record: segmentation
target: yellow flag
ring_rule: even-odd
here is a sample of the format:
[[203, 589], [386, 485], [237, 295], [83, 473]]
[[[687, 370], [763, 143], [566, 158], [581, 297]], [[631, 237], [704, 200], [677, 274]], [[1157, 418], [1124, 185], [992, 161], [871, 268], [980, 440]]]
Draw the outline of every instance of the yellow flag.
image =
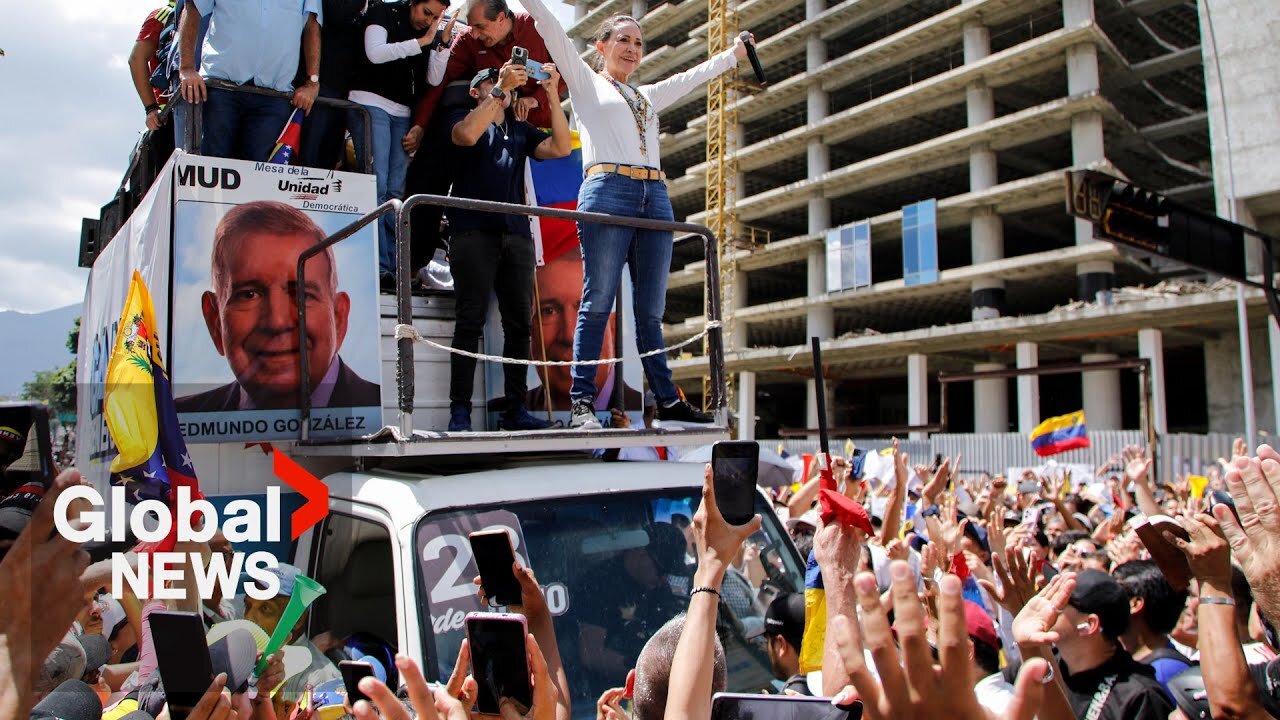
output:
[[1204, 494], [1209, 481], [1206, 476], [1190, 475], [1188, 478], [1192, 497], [1197, 498], [1202, 498]]
[[158, 440], [158, 423], [153, 376], [160, 361], [157, 330], [151, 297], [140, 274], [135, 269], [117, 331], [116, 340], [110, 357], [105, 381], [104, 412], [107, 427], [119, 453], [111, 465], [111, 472], [116, 473], [145, 464], [155, 453]]

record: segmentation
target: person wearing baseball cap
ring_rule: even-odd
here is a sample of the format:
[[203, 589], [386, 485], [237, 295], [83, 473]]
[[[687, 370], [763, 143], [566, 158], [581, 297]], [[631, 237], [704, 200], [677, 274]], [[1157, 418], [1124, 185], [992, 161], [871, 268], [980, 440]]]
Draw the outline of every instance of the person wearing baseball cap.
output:
[[805, 625], [805, 599], [802, 593], [786, 593], [775, 597], [766, 610], [763, 632], [768, 644], [768, 651], [771, 669], [775, 678], [784, 682], [784, 690], [790, 690], [801, 695], [812, 695], [805, 675], [800, 673], [799, 660]]
[[1056, 645], [1060, 655], [1068, 699], [1077, 717], [1095, 720], [1166, 720], [1173, 707], [1151, 668], [1135, 661], [1119, 642], [1130, 622], [1130, 605], [1128, 595], [1118, 581], [1102, 570], [1088, 569], [1079, 573], [1067, 606], [1059, 616], [1052, 629], [1060, 635]]

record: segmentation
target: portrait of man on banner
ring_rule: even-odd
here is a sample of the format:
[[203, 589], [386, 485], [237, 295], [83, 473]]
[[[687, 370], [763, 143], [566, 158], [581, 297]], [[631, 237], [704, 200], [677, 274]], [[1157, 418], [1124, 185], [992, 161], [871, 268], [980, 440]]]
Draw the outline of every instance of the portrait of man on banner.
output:
[[298, 344], [296, 300], [296, 263], [302, 252], [326, 237], [326, 233], [302, 211], [279, 202], [261, 201], [237, 205], [220, 220], [215, 233], [210, 271], [212, 287], [201, 295], [200, 310], [211, 341], [234, 375], [233, 381], [210, 390], [177, 399], [179, 412], [205, 412], [292, 408], [298, 406], [300, 351], [308, 355], [312, 405], [317, 408], [378, 406], [381, 400], [378, 386], [362, 377], [339, 354], [350, 324], [351, 298], [338, 287], [338, 272], [332, 247], [319, 254], [310, 265], [305, 290], [308, 308], [305, 348]]

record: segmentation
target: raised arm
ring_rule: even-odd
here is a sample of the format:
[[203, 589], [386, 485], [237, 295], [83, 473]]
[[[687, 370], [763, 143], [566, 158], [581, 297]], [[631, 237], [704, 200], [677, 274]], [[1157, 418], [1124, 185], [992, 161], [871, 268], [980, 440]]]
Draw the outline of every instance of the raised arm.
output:
[[572, 41], [549, 8], [540, 0], [528, 0], [522, 3], [529, 15], [534, 18], [537, 31], [542, 38], [553, 61], [561, 73], [575, 104], [582, 102], [595, 102], [596, 93], [593, 79], [595, 73], [580, 56]]
[[684, 96], [715, 78], [737, 67], [738, 59], [733, 48], [725, 51], [694, 67], [653, 84], [641, 86], [640, 91], [648, 98], [656, 112], [660, 112]]

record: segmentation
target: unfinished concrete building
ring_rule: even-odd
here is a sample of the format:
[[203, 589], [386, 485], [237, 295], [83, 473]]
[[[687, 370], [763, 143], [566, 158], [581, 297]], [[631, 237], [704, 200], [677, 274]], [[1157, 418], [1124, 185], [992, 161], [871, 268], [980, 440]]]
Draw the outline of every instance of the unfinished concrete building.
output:
[[[830, 420], [836, 427], [922, 428], [940, 421], [940, 373], [1140, 357], [1152, 360], [1152, 422], [1157, 432], [1238, 432], [1244, 429], [1235, 285], [1170, 267], [1157, 267], [1092, 238], [1092, 227], [1064, 212], [1064, 170], [1091, 166], [1211, 211], [1215, 210], [1214, 160], [1202, 49], [1200, 9], [1193, 0], [742, 0], [736, 8], [740, 28], [753, 30], [771, 85], [739, 98], [737, 218], [760, 243], [731, 253], [735, 287], [725, 362], [735, 378], [741, 437], [776, 437], [781, 429], [817, 426], [805, 345], [812, 335], [824, 338]], [[1045, 417], [1085, 408], [1091, 430], [1139, 428], [1138, 376], [1129, 370], [982, 380], [948, 386], [947, 432], [1027, 432]], [[580, 0], [571, 35], [586, 41], [603, 18], [621, 11], [640, 17], [648, 49], [639, 77], [643, 83], [691, 66], [706, 57], [707, 3], [700, 1]], [[663, 113], [663, 161], [677, 218], [699, 221], [704, 215], [706, 102], [699, 92]], [[856, 289], [828, 291], [825, 244], [829, 230], [866, 220], [870, 230], [870, 284]], [[702, 328], [702, 262], [691, 245], [677, 247], [668, 297], [667, 338], [673, 342]], [[903, 207], [936, 198], [936, 275], [921, 283], [904, 282]], [[1276, 347], [1261, 292], [1246, 292], [1260, 428], [1276, 427], [1271, 372]], [[696, 396], [705, 362], [689, 357], [671, 363], [687, 392]], [[1214, 6], [1240, 6], [1270, 18], [1266, 0], [1214, 0]], [[1215, 15], [1219, 40], [1248, 16], [1222, 11]]]

